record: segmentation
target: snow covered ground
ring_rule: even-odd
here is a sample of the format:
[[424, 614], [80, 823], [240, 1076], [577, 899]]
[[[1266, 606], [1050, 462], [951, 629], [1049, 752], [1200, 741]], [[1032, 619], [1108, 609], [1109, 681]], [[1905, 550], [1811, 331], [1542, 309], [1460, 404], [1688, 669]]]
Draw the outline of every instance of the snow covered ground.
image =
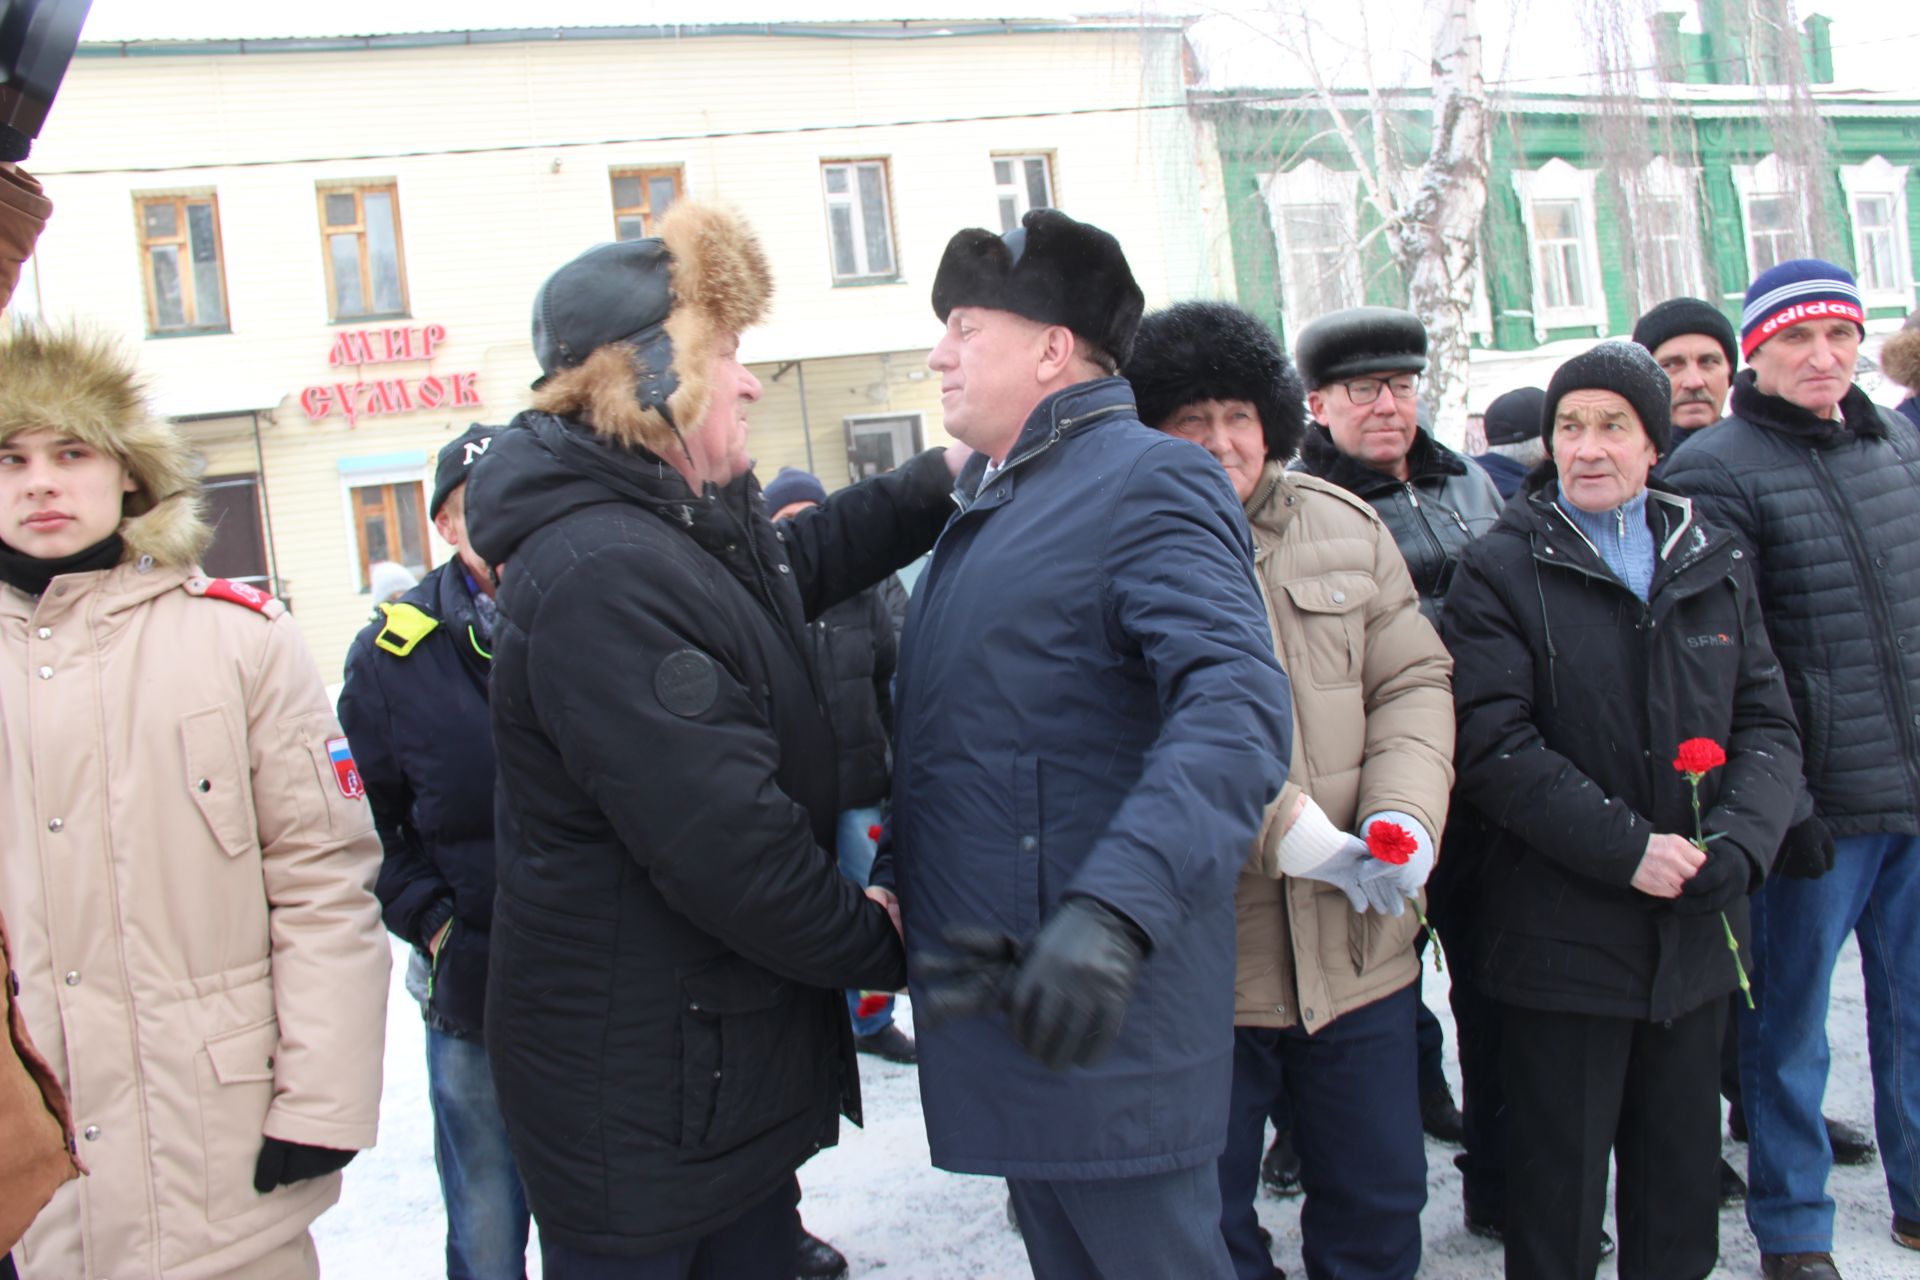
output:
[[[914, 1070], [862, 1057], [867, 1129], [843, 1125], [841, 1146], [818, 1156], [801, 1170], [805, 1224], [849, 1255], [854, 1276], [884, 1276], [891, 1280], [1017, 1280], [1030, 1275], [1019, 1239], [1005, 1222], [1003, 1185], [995, 1179], [950, 1175], [929, 1167]], [[443, 1220], [433, 1164], [421, 1021], [399, 984], [405, 953], [397, 949], [389, 1022], [380, 1145], [348, 1167], [343, 1201], [315, 1225], [327, 1280], [415, 1280], [443, 1273]], [[1836, 1257], [1847, 1280], [1910, 1280], [1920, 1273], [1920, 1259], [1889, 1240], [1890, 1210], [1878, 1162], [1866, 1168], [1836, 1169], [1829, 1186], [1839, 1206]], [[1481, 1280], [1501, 1272], [1499, 1248], [1463, 1231], [1459, 1183], [1449, 1148], [1428, 1141], [1429, 1201], [1423, 1216], [1423, 1280]], [[1834, 1049], [1827, 1112], [1871, 1130], [1871, 1101], [1858, 953], [1850, 942], [1837, 973], [1829, 1030]], [[1275, 1261], [1300, 1280], [1299, 1202], [1262, 1197], [1260, 1218], [1275, 1236]], [[1758, 1256], [1741, 1211], [1722, 1212], [1722, 1261], [1716, 1277], [1757, 1277]], [[1427, 1001], [1447, 1026], [1452, 1075], [1452, 1024], [1445, 996], [1447, 979], [1428, 968], [1424, 978]], [[1744, 1168], [1744, 1147], [1726, 1144], [1736, 1168]], [[537, 1247], [530, 1249], [528, 1276], [540, 1277]], [[902, 1022], [910, 1025], [910, 1010], [902, 1001]], [[1599, 1275], [1614, 1276], [1610, 1262]]]

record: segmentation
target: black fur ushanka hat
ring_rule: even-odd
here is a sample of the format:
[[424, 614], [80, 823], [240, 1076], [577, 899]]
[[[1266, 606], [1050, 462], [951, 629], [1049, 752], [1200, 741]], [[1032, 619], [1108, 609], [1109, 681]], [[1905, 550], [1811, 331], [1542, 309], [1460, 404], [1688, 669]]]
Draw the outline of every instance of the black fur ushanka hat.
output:
[[962, 230], [948, 241], [932, 289], [932, 309], [944, 325], [954, 307], [971, 306], [1011, 312], [1043, 324], [1062, 325], [1102, 349], [1120, 365], [1127, 361], [1144, 307], [1144, 298], [1117, 240], [1109, 233], [1052, 209], [1031, 209], [1020, 226], [1000, 236], [979, 227]]
[[1197, 301], [1178, 304], [1148, 315], [1140, 325], [1132, 357], [1122, 370], [1134, 388], [1141, 422], [1161, 428], [1180, 407], [1206, 400], [1243, 400], [1252, 404], [1260, 416], [1268, 460], [1289, 459], [1297, 450], [1304, 432], [1305, 416], [1303, 383], [1271, 330], [1254, 315], [1227, 302]]

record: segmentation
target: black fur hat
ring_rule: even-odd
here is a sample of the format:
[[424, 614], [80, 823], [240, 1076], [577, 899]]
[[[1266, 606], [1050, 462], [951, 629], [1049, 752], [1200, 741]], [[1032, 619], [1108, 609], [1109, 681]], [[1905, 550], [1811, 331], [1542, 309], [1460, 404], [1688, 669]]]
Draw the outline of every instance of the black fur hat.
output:
[[1230, 302], [1186, 302], [1149, 314], [1141, 323], [1132, 356], [1122, 371], [1134, 388], [1140, 420], [1160, 428], [1183, 406], [1206, 400], [1243, 400], [1253, 404], [1261, 420], [1268, 459], [1289, 459], [1297, 451], [1304, 431], [1304, 390], [1300, 379], [1272, 331], [1256, 317]]
[[1024, 216], [1021, 226], [1000, 236], [979, 227], [958, 232], [947, 244], [932, 287], [932, 309], [943, 324], [954, 307], [972, 306], [1012, 312], [1043, 324], [1065, 326], [1122, 364], [1128, 359], [1144, 306], [1144, 295], [1135, 281], [1119, 243], [1111, 234], [1052, 209], [1033, 209]]
[[1427, 334], [1419, 318], [1409, 311], [1385, 307], [1365, 306], [1342, 309], [1316, 318], [1299, 332], [1295, 344], [1295, 358], [1307, 388], [1314, 391], [1335, 382], [1373, 374], [1396, 372], [1424, 372], [1427, 366]]

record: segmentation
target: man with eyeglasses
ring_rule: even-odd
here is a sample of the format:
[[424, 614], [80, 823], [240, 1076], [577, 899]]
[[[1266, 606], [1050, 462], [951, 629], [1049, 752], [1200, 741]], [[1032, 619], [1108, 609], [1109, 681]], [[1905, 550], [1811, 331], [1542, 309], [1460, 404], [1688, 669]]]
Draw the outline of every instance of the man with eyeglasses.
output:
[[[1364, 305], [1322, 315], [1298, 332], [1294, 358], [1307, 389], [1312, 421], [1295, 468], [1343, 487], [1370, 504], [1392, 534], [1419, 592], [1421, 612], [1437, 627], [1458, 556], [1471, 541], [1494, 526], [1503, 504], [1492, 478], [1477, 463], [1439, 443], [1418, 420], [1418, 396], [1427, 361], [1427, 334], [1415, 314], [1397, 309]], [[1497, 1026], [1478, 1014], [1486, 1003], [1467, 981], [1455, 981], [1453, 997], [1468, 1104], [1464, 1120], [1443, 1073], [1443, 1030], [1423, 1002], [1416, 1010], [1422, 1128], [1436, 1139], [1466, 1146], [1458, 1162], [1465, 1176], [1467, 1225], [1480, 1234], [1497, 1236], [1504, 1226], [1504, 1135], [1487, 1127], [1503, 1105], [1498, 1092]], [[1430, 915], [1455, 943], [1444, 947], [1448, 955], [1470, 956], [1472, 891], [1444, 892], [1457, 867], [1470, 867], [1476, 859], [1460, 858], [1429, 885]], [[1441, 851], [1472, 850], [1479, 841], [1460, 828], [1464, 817], [1450, 820]], [[1359, 611], [1370, 602], [1349, 591], [1348, 607]], [[1451, 897], [1452, 919], [1442, 920], [1441, 904]]]
[[1419, 318], [1404, 310], [1372, 306], [1350, 308], [1320, 316], [1299, 332], [1295, 360], [1309, 389], [1308, 406], [1314, 421], [1302, 447], [1298, 468], [1349, 490], [1371, 504], [1393, 534], [1420, 594], [1422, 612], [1437, 626], [1456, 559], [1467, 543], [1493, 526], [1503, 505], [1496, 487], [1484, 469], [1440, 443], [1417, 421], [1417, 400], [1427, 360], [1427, 336]]

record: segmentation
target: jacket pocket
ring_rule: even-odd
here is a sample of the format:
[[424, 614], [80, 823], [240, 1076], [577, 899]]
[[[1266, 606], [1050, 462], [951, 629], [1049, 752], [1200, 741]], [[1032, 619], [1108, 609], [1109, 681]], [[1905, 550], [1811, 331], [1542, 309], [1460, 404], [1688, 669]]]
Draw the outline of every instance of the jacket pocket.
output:
[[822, 1059], [832, 1050], [829, 1042], [807, 1031], [804, 1000], [796, 999], [800, 989], [743, 959], [730, 956], [712, 966], [680, 977], [680, 1146], [719, 1154], [739, 1147], [811, 1106], [825, 1106]]
[[253, 1173], [262, 1144], [264, 1123], [274, 1092], [274, 1058], [278, 1045], [278, 1019], [271, 1019], [208, 1038], [196, 1064], [206, 1181], [207, 1221], [218, 1222], [247, 1212], [262, 1204], [262, 1195], [253, 1189]]
[[1281, 584], [1295, 612], [1305, 653], [1295, 653], [1290, 649], [1281, 656], [1291, 678], [1298, 680], [1304, 675], [1318, 688], [1336, 688], [1360, 684], [1364, 666], [1364, 607], [1378, 592], [1378, 585], [1369, 575], [1347, 571]]
[[1421, 925], [1410, 902], [1399, 917], [1369, 911], [1350, 915], [1348, 930], [1349, 955], [1356, 977], [1365, 976], [1382, 965], [1410, 950]]
[[1014, 757], [1011, 791], [1015, 828], [1011, 862], [1014, 930], [1016, 938], [1026, 939], [1038, 929], [1044, 908], [1041, 865], [1045, 850], [1042, 826], [1039, 759], [1031, 754]]
[[1804, 759], [1802, 772], [1809, 781], [1825, 774], [1828, 761], [1832, 710], [1830, 685], [1824, 672], [1816, 670], [1804, 670], [1796, 675], [1802, 691], [1801, 715], [1800, 719]]
[[190, 713], [180, 720], [185, 788], [219, 846], [230, 857], [237, 857], [257, 847], [249, 774], [224, 708], [212, 707]]

